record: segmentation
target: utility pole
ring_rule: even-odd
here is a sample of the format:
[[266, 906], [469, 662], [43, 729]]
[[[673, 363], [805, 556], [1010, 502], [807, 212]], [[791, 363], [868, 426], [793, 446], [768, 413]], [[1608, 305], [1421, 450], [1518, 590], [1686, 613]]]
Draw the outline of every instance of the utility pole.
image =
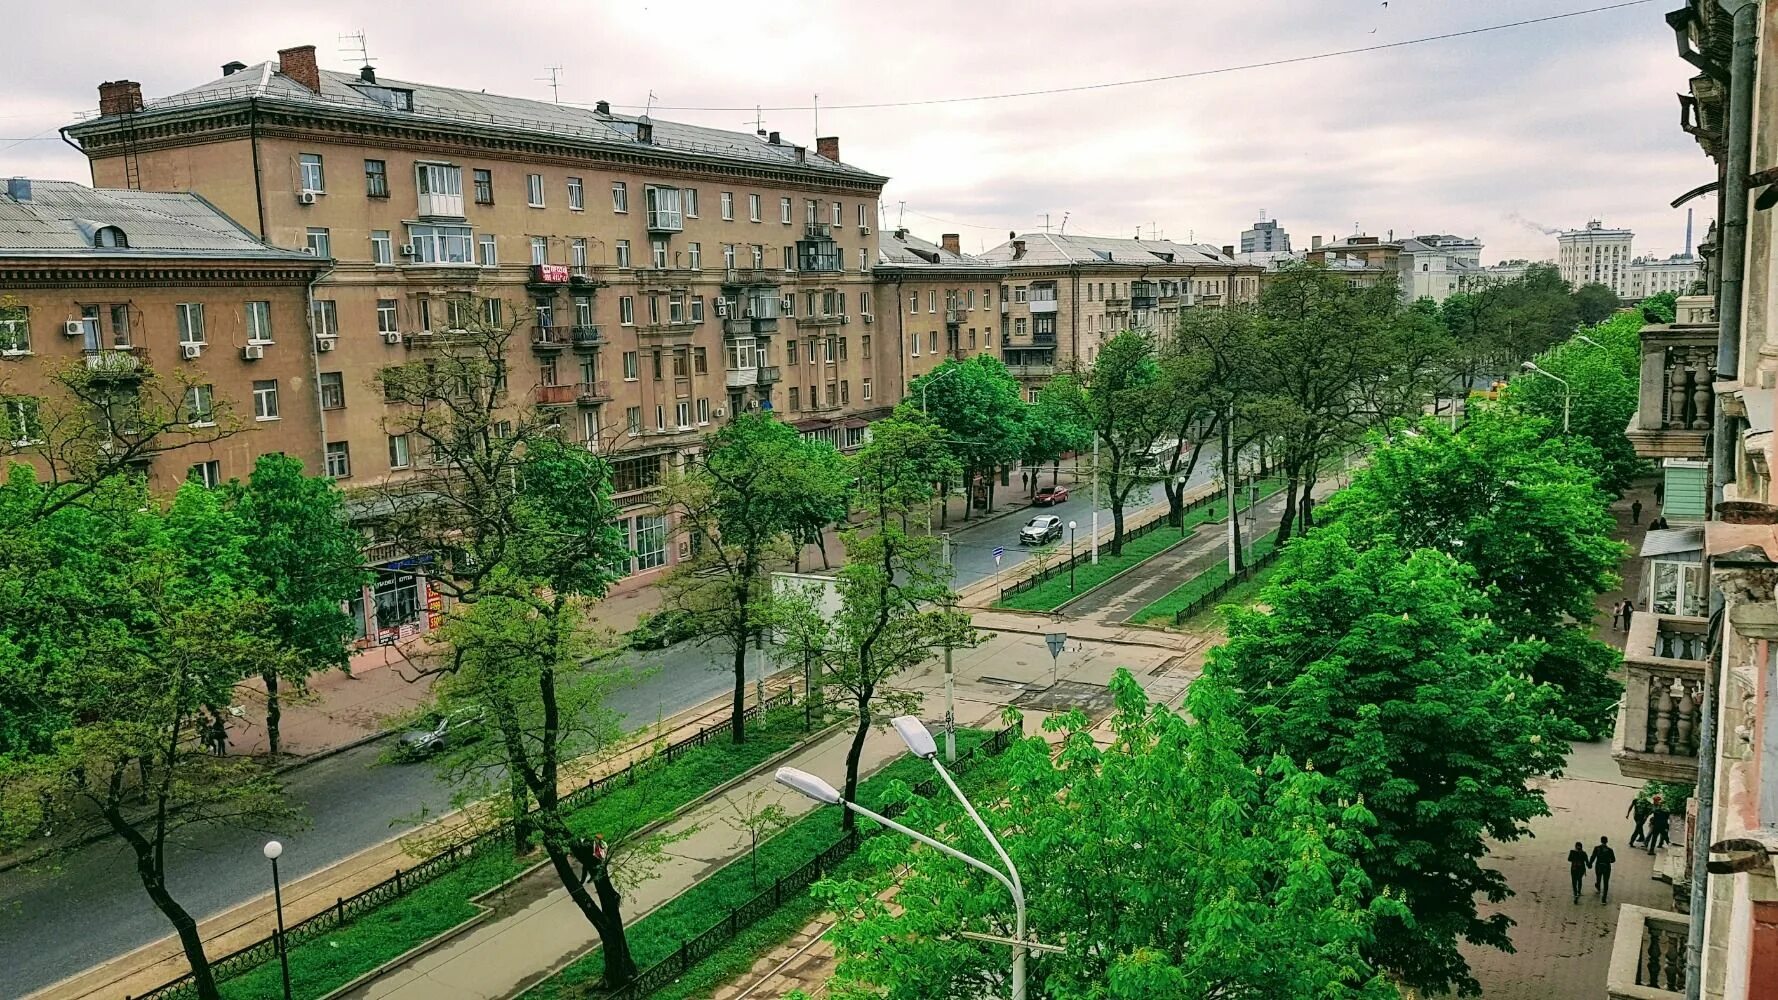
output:
[[1240, 570], [1239, 533], [1236, 509], [1237, 494], [1236, 487], [1237, 470], [1230, 454], [1231, 442], [1231, 425], [1233, 417], [1233, 408], [1231, 403], [1222, 427], [1222, 470], [1228, 517], [1228, 566], [1231, 577]]
[[1099, 475], [1099, 436], [1095, 431], [1093, 442], [1092, 473], [1093, 477], [1092, 500], [1092, 516], [1091, 561], [1096, 566], [1099, 561], [1099, 508], [1100, 504]]
[[[953, 649], [948, 630], [944, 646], [946, 711], [945, 716], [945, 752], [948, 763], [956, 760], [953, 653]], [[951, 606], [951, 582], [954, 577], [954, 569], [952, 561], [951, 534], [944, 531], [941, 535], [943, 560], [946, 569], [947, 611]]]

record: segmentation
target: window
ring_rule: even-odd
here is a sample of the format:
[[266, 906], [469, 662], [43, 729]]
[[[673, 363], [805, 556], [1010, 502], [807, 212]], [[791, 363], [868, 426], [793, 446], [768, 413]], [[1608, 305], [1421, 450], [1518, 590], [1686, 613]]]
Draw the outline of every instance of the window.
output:
[[544, 182], [541, 174], [527, 174], [527, 188], [528, 206], [533, 207], [544, 208]]
[[370, 235], [372, 263], [378, 265], [391, 265], [393, 261], [393, 249], [390, 231], [384, 230], [372, 230]]
[[582, 211], [584, 207], [584, 196], [582, 179], [578, 177], [568, 177], [567, 182], [567, 193], [569, 209], [573, 211]]
[[764, 248], [760, 245], [754, 245], [751, 247], [752, 253], [752, 269], [759, 270], [764, 268]]
[[693, 370], [695, 374], [708, 374], [707, 348], [699, 346], [693, 349]]
[[634, 538], [632, 546], [635, 556], [634, 563], [636, 572], [657, 568], [666, 564], [666, 521], [663, 515], [645, 515], [634, 518]]
[[377, 328], [379, 333], [394, 333], [398, 331], [397, 316], [397, 301], [392, 299], [379, 299], [376, 304]]
[[582, 411], [582, 439], [588, 444], [589, 448], [596, 447], [600, 439], [599, 416], [597, 409], [591, 409]]
[[651, 239], [651, 259], [652, 267], [665, 270], [668, 266], [668, 245], [666, 239]]
[[391, 470], [407, 469], [410, 464], [409, 438], [407, 434], [393, 434], [388, 436], [389, 466]]
[[209, 384], [189, 385], [185, 391], [183, 403], [183, 415], [186, 422], [194, 426], [208, 426], [213, 424], [213, 387]]
[[936, 314], [938, 310], [937, 307], [937, 294], [936, 290], [928, 290], [928, 312], [931, 314]]
[[674, 324], [682, 324], [686, 323], [685, 292], [681, 290], [673, 290], [668, 297], [668, 322]]
[[531, 259], [532, 265], [541, 265], [547, 263], [548, 241], [547, 237], [539, 236], [530, 237]]
[[938, 355], [937, 344], [938, 336], [937, 331], [929, 331], [928, 354]]
[[872, 379], [868, 378], [864, 378], [861, 383], [861, 397], [863, 401], [868, 401], [872, 400]]
[[408, 226], [409, 240], [414, 249], [413, 259], [416, 263], [433, 264], [473, 264], [473, 230], [466, 226], [412, 224]]
[[613, 212], [623, 214], [627, 214], [629, 208], [628, 199], [627, 182], [621, 181], [612, 181], [612, 196]]
[[785, 347], [787, 363], [794, 366], [799, 362], [799, 356], [797, 350], [797, 342], [793, 339], [787, 341]]
[[0, 308], [0, 352], [9, 353], [24, 353], [30, 350], [28, 309], [21, 306]]
[[[642, 432], [642, 418], [640, 406], [631, 406], [626, 408], [626, 423], [628, 434], [637, 435]], [[614, 492], [623, 492], [623, 487], [614, 485]], [[614, 473], [614, 483], [620, 482]], [[618, 467], [624, 463], [617, 463]]]
[[[475, 322], [475, 318], [472, 300], [462, 296], [446, 298], [447, 318], [447, 329], [458, 331], [469, 329]], [[537, 320], [540, 326], [547, 328], [550, 324], [548, 309], [548, 304], [544, 303], [541, 307]]]
[[639, 376], [639, 351], [628, 351], [623, 353], [622, 358], [624, 377], [625, 381], [636, 381]]
[[492, 235], [484, 235], [479, 238], [480, 256], [480, 264], [484, 267], [496, 267], [498, 263], [497, 247], [496, 238]]
[[867, 334], [861, 336], [861, 346], [862, 358], [866, 360], [871, 360], [871, 336]]
[[122, 304], [114, 304], [109, 308], [112, 331], [112, 341], [114, 346], [121, 347], [129, 347], [132, 343], [130, 311], [130, 306]]
[[725, 221], [732, 221], [734, 217], [734, 197], [732, 192], [723, 191], [720, 195], [721, 218]]
[[631, 244], [628, 239], [616, 240], [615, 248], [616, 258], [616, 266], [621, 269], [628, 269], [631, 265]]
[[681, 400], [676, 403], [675, 410], [676, 427], [682, 430], [690, 428], [691, 422], [690, 402], [685, 400]]
[[30, 397], [13, 397], [0, 400], [0, 425], [6, 430], [6, 439], [18, 445], [40, 441], [42, 435], [40, 401]]
[[813, 199], [805, 199], [805, 223], [812, 225], [818, 222], [818, 209], [819, 203]]
[[385, 161], [381, 160], [367, 159], [364, 162], [367, 196], [374, 198], [385, 198], [389, 196], [389, 191]]
[[820, 355], [823, 342], [815, 339], [811, 339], [806, 342], [807, 351], [806, 353], [808, 363], [812, 365], [817, 364]]
[[196, 482], [205, 487], [213, 489], [221, 485], [222, 480], [219, 460], [211, 460], [194, 464], [188, 468], [187, 480]]
[[312, 333], [319, 337], [337, 337], [339, 329], [337, 315], [336, 303], [332, 300], [316, 299], [311, 302], [311, 321]]
[[751, 222], [757, 223], [761, 221], [761, 196], [757, 194], [748, 194], [748, 200], [749, 218]]
[[203, 303], [178, 303], [175, 307], [180, 344], [202, 344], [206, 342]]
[[838, 360], [844, 363], [847, 359], [847, 338], [841, 336], [838, 340]]
[[486, 169], [473, 169], [473, 175], [474, 197], [477, 204], [494, 204], [491, 170]]
[[836, 360], [836, 342], [837, 338], [831, 337], [827, 337], [821, 341], [823, 361], [828, 364], [834, 364]]
[[255, 380], [252, 385], [255, 420], [273, 420], [279, 418], [277, 384], [276, 380]]
[[244, 305], [244, 315], [247, 338], [250, 343], [272, 343], [272, 336], [270, 313], [270, 303], [265, 301], [246, 301]]
[[1014, 322], [1014, 332], [1015, 336], [1024, 336], [1027, 331], [1027, 320], [1024, 318], [1016, 318]]
[[664, 404], [656, 404], [656, 427], [657, 431], [665, 431], [667, 426], [666, 423], [666, 413]]
[[843, 218], [842, 203], [834, 201], [831, 205], [831, 219], [832, 225], [837, 227], [843, 225]]
[[97, 248], [127, 248], [129, 243], [122, 229], [115, 226], [103, 226], [96, 231], [93, 238], [93, 245]]
[[868, 251], [861, 247], [858, 251], [858, 269], [861, 274], [869, 270]]
[[620, 325], [634, 325], [635, 321], [634, 304], [633, 296], [626, 295], [619, 298]]
[[[869, 219], [868, 204], [861, 202], [857, 206], [857, 224], [861, 228], [869, 228]], [[869, 398], [867, 393], [866, 398]]]
[[683, 378], [687, 376], [689, 360], [685, 349], [681, 348], [672, 351], [672, 372], [675, 378]]
[[587, 273], [588, 259], [588, 240], [583, 237], [577, 237], [570, 240], [570, 265], [573, 273], [577, 275], [583, 275]]
[[849, 393], [849, 380], [842, 380], [839, 384], [839, 400], [842, 405], [850, 402]]
[[799, 389], [793, 386], [789, 388], [789, 408], [794, 411], [800, 410], [799, 393]]
[[918, 293], [911, 293], [909, 301], [910, 308], [909, 310], [910, 314], [918, 314]]
[[690, 299], [691, 311], [690, 319], [692, 323], [702, 323], [705, 318], [704, 298], [701, 296], [697, 296]]
[[320, 372], [318, 379], [319, 396], [322, 409], [339, 409], [345, 406], [343, 383], [343, 372]]
[[699, 398], [696, 402], [696, 411], [697, 423], [704, 426], [710, 422], [710, 409], [708, 398]]
[[793, 220], [793, 203], [791, 198], [787, 197], [780, 198], [780, 218], [782, 223], [786, 225], [792, 224]]
[[683, 227], [680, 192], [678, 188], [650, 186], [645, 186], [645, 196], [646, 224], [651, 231], [680, 231]]
[[657, 325], [661, 323], [660, 306], [660, 296], [653, 294], [646, 296], [647, 308], [647, 322], [651, 325]]
[[689, 268], [693, 270], [701, 270], [701, 244], [697, 242], [692, 242], [688, 244], [687, 252]]
[[328, 442], [325, 446], [325, 467], [327, 475], [337, 478], [350, 477], [350, 466], [349, 447], [348, 442], [341, 442]]
[[299, 178], [301, 191], [311, 193], [320, 193], [325, 191], [322, 155], [305, 153], [299, 155]]
[[306, 230], [305, 245], [307, 252], [322, 258], [331, 258], [330, 237], [328, 228], [311, 227]]
[[783, 270], [788, 273], [795, 271], [796, 265], [795, 248], [792, 246], [786, 246], [782, 248], [783, 252]]
[[756, 368], [756, 339], [752, 337], [738, 337], [733, 339], [728, 348], [728, 366], [730, 370], [747, 370]]

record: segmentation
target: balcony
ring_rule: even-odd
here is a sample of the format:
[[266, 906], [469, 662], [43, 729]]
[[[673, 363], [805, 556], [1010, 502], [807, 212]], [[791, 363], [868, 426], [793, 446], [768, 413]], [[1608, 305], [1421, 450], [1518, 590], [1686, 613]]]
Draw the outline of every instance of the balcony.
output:
[[608, 380], [599, 380], [579, 383], [575, 386], [575, 401], [580, 404], [591, 405], [612, 399], [610, 385]]
[[799, 327], [810, 328], [816, 328], [842, 325], [849, 321], [844, 314], [832, 313], [834, 314], [816, 314], [796, 317], [796, 321]]
[[781, 372], [779, 366], [760, 366], [757, 370], [757, 385], [764, 386], [780, 382]]
[[1651, 325], [1641, 331], [1641, 361], [1639, 406], [1626, 432], [1639, 458], [1705, 458], [1705, 438], [1712, 425], [1714, 398], [1711, 385], [1715, 377], [1717, 326], [1713, 324]]
[[93, 351], [85, 354], [85, 366], [91, 379], [98, 381], [136, 381], [143, 377], [144, 361], [132, 351]]
[[1139, 309], [1152, 309], [1157, 305], [1160, 292], [1159, 283], [1138, 281], [1131, 284], [1130, 293], [1130, 300], [1132, 308]]
[[727, 370], [725, 382], [727, 388], [732, 389], [750, 387], [758, 384], [758, 369], [754, 368]]
[[1030, 312], [1034, 314], [1042, 314], [1046, 313], [1053, 314], [1057, 311], [1057, 300], [1052, 296], [1043, 298], [1033, 297], [1026, 301]]
[[552, 291], [561, 286], [569, 284], [571, 276], [569, 267], [565, 265], [549, 264], [533, 264], [530, 269], [527, 284], [534, 289]]
[[533, 350], [546, 352], [559, 351], [568, 346], [570, 338], [565, 330], [560, 327], [548, 324], [538, 323], [533, 326], [531, 344]]
[[947, 325], [957, 325], [961, 323], [964, 317], [963, 310], [955, 308], [948, 307], [945, 311], [945, 321]]
[[1626, 641], [1624, 660], [1625, 689], [1612, 739], [1612, 753], [1622, 773], [1629, 778], [1677, 783], [1692, 782], [1697, 778], [1697, 751], [1706, 650], [1707, 619], [1636, 611]]
[[1108, 310], [1120, 310], [1129, 308], [1131, 300], [1127, 297], [1114, 294], [1102, 299], [1103, 303]]
[[1056, 372], [1056, 366], [1052, 363], [1030, 363], [1026, 364], [1010, 364], [1006, 366], [1008, 371], [1012, 376], [1030, 378], [1054, 376]]
[[1623, 903], [1620, 908], [1607, 976], [1607, 996], [1612, 1000], [1681, 1000], [1686, 994], [1685, 954], [1689, 923], [1686, 917], [1677, 913]]
[[464, 218], [464, 200], [461, 193], [452, 194], [434, 193], [421, 191], [418, 195], [417, 212], [421, 218], [438, 217], [446, 217], [456, 219]]
[[576, 400], [579, 388], [577, 385], [550, 385], [548, 386], [538, 386], [535, 391], [535, 399], [538, 406], [556, 406], [573, 404]]
[[770, 285], [775, 286], [779, 283], [784, 272], [768, 268], [730, 267], [725, 269], [723, 283], [725, 287], [741, 287], [761, 285]]
[[576, 325], [571, 328], [571, 343], [575, 348], [593, 347], [603, 343], [602, 331], [598, 325]]
[[724, 333], [728, 336], [740, 336], [761, 335], [775, 333], [778, 328], [778, 318], [774, 316], [765, 318], [728, 318], [723, 321]]
[[633, 272], [637, 285], [642, 288], [670, 289], [687, 287], [699, 272], [683, 268], [659, 267], [634, 268]]
[[647, 322], [637, 325], [635, 329], [638, 337], [657, 338], [688, 338], [696, 331], [696, 324], [687, 320], [683, 321]]
[[677, 209], [657, 209], [651, 208], [646, 211], [646, 227], [649, 233], [677, 233], [683, 231], [683, 213]]
[[815, 241], [827, 241], [832, 239], [832, 228], [829, 223], [809, 222], [805, 224], [805, 239]]

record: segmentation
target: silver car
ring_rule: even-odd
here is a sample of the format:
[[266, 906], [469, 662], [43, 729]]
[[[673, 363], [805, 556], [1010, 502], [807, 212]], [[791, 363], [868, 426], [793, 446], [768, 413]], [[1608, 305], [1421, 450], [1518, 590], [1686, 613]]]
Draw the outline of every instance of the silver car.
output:
[[421, 725], [403, 732], [398, 739], [397, 754], [404, 759], [417, 760], [480, 738], [484, 733], [482, 724], [483, 718], [479, 708], [463, 708], [446, 715], [434, 715]]
[[1039, 515], [1033, 517], [1021, 528], [1019, 538], [1021, 545], [1040, 545], [1052, 541], [1060, 540], [1063, 530], [1063, 522], [1060, 517], [1053, 515]]

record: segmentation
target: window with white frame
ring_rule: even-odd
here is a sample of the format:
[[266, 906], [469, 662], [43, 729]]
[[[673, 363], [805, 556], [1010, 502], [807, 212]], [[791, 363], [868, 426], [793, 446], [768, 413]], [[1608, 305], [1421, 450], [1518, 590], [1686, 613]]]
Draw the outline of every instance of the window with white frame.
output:
[[588, 240], [583, 237], [574, 237], [570, 243], [570, 265], [573, 273], [577, 275], [586, 275], [588, 270]]
[[633, 562], [635, 572], [640, 572], [666, 565], [667, 534], [665, 517], [660, 515], [643, 515], [633, 519], [632, 549], [635, 555]]
[[686, 400], [679, 400], [675, 406], [675, 427], [682, 430], [692, 427], [691, 420], [690, 403]]
[[204, 308], [202, 303], [178, 303], [175, 308], [180, 344], [206, 344], [204, 316]]
[[627, 181], [612, 181], [612, 204], [614, 213], [627, 214], [629, 209], [628, 200]]
[[17, 445], [33, 443], [42, 440], [41, 401], [32, 397], [17, 396], [0, 399], [0, 420], [3, 424], [7, 440]]
[[631, 268], [631, 242], [625, 239], [615, 241], [616, 266], [621, 269]]
[[796, 259], [794, 246], [785, 246], [782, 248], [783, 254], [783, 269], [787, 274], [796, 271]]
[[710, 422], [711, 416], [711, 409], [708, 398], [700, 397], [696, 402], [696, 411], [697, 421], [699, 425], [706, 425]]
[[408, 468], [411, 461], [410, 457], [409, 438], [407, 434], [390, 434], [388, 440], [389, 466], [391, 470], [399, 470]]
[[868, 250], [861, 247], [858, 251], [858, 269], [860, 273], [865, 273], [869, 271]]
[[833, 226], [837, 227], [843, 225], [843, 211], [841, 202], [833, 202], [831, 205], [831, 221]]
[[571, 211], [584, 211], [584, 193], [582, 179], [578, 177], [570, 177], [566, 178], [568, 205]]
[[393, 263], [393, 248], [390, 230], [372, 230], [370, 236], [372, 255], [372, 263], [376, 265], [389, 265]]
[[666, 412], [664, 404], [656, 404], [656, 427], [657, 431], [665, 431], [667, 427], [666, 420]]
[[645, 189], [645, 204], [648, 229], [678, 231], [683, 228], [683, 218], [681, 192], [678, 188], [649, 185]]
[[391, 299], [378, 299], [376, 305], [377, 327], [379, 333], [393, 333], [398, 332], [397, 312], [397, 300]]
[[273, 341], [269, 301], [248, 301], [243, 304], [247, 338], [250, 343], [269, 343]]
[[311, 302], [310, 318], [312, 334], [318, 337], [337, 337], [339, 332], [336, 301], [327, 299], [316, 299]]
[[656, 238], [651, 241], [651, 258], [652, 266], [657, 269], [666, 269], [669, 265], [667, 239]]
[[548, 237], [534, 236], [530, 238], [531, 258], [532, 265], [541, 265], [547, 263], [548, 249]]
[[733, 269], [736, 265], [736, 253], [734, 244], [724, 244], [723, 251], [724, 265], [725, 269]]
[[862, 401], [868, 401], [872, 400], [872, 378], [863, 378], [861, 385]]
[[497, 241], [493, 235], [484, 235], [479, 238], [480, 256], [480, 264], [484, 267], [498, 267]]
[[639, 377], [639, 351], [627, 351], [622, 353], [623, 376], [626, 381], [636, 381]]
[[330, 232], [328, 228], [322, 227], [311, 227], [306, 229], [305, 238], [305, 247], [310, 254], [323, 258], [331, 258]]
[[762, 218], [761, 213], [761, 195], [754, 193], [749, 193], [748, 198], [749, 221], [756, 223], [761, 222]]
[[220, 463], [216, 459], [192, 464], [188, 469], [187, 480], [195, 482], [204, 487], [213, 489], [221, 485], [222, 481]]
[[581, 414], [582, 421], [582, 440], [591, 448], [596, 448], [600, 441], [600, 431], [599, 414], [597, 409], [584, 409]]
[[634, 325], [635, 321], [634, 302], [633, 296], [626, 295], [619, 297], [620, 325]]
[[320, 372], [318, 376], [318, 386], [321, 409], [340, 409], [345, 407], [343, 372]]
[[252, 384], [252, 391], [255, 419], [262, 421], [279, 419], [279, 412], [276, 380], [255, 380]]
[[187, 423], [193, 426], [211, 426], [214, 422], [213, 397], [213, 386], [209, 384], [196, 384], [187, 386], [184, 394], [182, 415]]
[[868, 228], [870, 224], [869, 215], [869, 206], [863, 202], [857, 204], [857, 223], [860, 228]]
[[760, 245], [752, 245], [751, 249], [752, 253], [752, 268], [756, 270], [764, 269], [764, 248]]
[[325, 446], [325, 467], [327, 475], [337, 478], [350, 477], [350, 466], [349, 443], [343, 442], [328, 442]]
[[728, 370], [742, 371], [756, 368], [756, 337], [738, 337], [731, 340], [728, 347]]
[[698, 242], [690, 242], [687, 247], [688, 267], [693, 270], [701, 270], [701, 244]]
[[732, 192], [724, 191], [720, 193], [721, 218], [725, 221], [732, 221], [734, 218], [734, 197]]
[[299, 155], [299, 176], [300, 190], [307, 193], [323, 193], [325, 189], [323, 165], [323, 157], [319, 154], [304, 153]]
[[545, 206], [545, 197], [544, 180], [542, 174], [527, 174], [527, 197], [529, 206], [540, 208]]
[[473, 264], [473, 231], [470, 227], [414, 224], [408, 227], [409, 241], [414, 249], [414, 261], [423, 264]]
[[0, 306], [0, 352], [15, 354], [26, 353], [30, 351], [29, 316], [28, 308], [23, 306]]
[[416, 163], [416, 180], [419, 214], [423, 216], [446, 216], [459, 217], [464, 214], [461, 181], [461, 168], [455, 165], [438, 163]]

